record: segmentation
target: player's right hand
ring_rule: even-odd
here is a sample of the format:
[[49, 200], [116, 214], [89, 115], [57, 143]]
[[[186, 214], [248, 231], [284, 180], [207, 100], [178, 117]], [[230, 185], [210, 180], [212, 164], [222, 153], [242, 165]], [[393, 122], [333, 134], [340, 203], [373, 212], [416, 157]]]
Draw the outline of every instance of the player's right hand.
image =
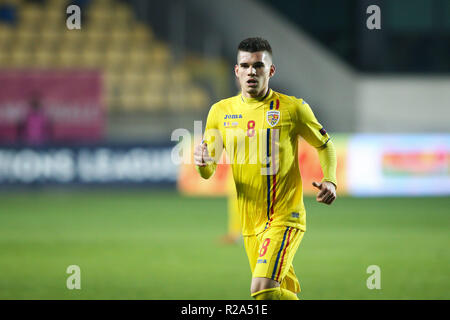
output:
[[212, 162], [213, 160], [209, 155], [207, 148], [207, 144], [208, 143], [204, 142], [203, 143], [195, 147], [194, 154], [194, 159], [195, 165], [202, 167], [207, 165], [209, 163], [207, 162]]
[[320, 190], [316, 198], [317, 201], [329, 205], [333, 204], [332, 203], [336, 198], [336, 187], [333, 182], [325, 181], [321, 182], [323, 183], [312, 182], [313, 186]]

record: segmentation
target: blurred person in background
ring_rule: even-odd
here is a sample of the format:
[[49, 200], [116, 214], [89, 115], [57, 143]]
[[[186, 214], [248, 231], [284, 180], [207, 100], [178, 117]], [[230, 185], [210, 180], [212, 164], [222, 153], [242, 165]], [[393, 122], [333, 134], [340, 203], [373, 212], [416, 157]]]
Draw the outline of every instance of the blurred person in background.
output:
[[22, 143], [33, 146], [43, 145], [52, 141], [52, 123], [43, 109], [41, 103], [41, 101], [37, 95], [34, 95], [30, 100], [28, 112], [25, 117], [23, 121], [19, 124], [18, 128], [19, 138]]
[[241, 238], [241, 228], [239, 212], [237, 197], [236, 189], [231, 168], [227, 171], [227, 216], [228, 222], [227, 229], [227, 233], [220, 238], [221, 243], [226, 244], [233, 244], [238, 243]]
[[[212, 106], [209, 112], [203, 142], [195, 148], [194, 157], [197, 170], [203, 178], [208, 179], [214, 174], [220, 154], [219, 150], [226, 148], [230, 159], [234, 159], [231, 166], [235, 183], [244, 243], [252, 273], [251, 296], [258, 300], [298, 300], [297, 294], [300, 290], [300, 285], [293, 268], [292, 261], [306, 230], [306, 216], [303, 200], [302, 186], [298, 162], [298, 137], [302, 136], [308, 143], [317, 149], [324, 177], [321, 183], [312, 182], [319, 190], [316, 200], [329, 205], [336, 199], [336, 152], [329, 135], [316, 119], [309, 105], [303, 100], [276, 92], [269, 88], [269, 80], [275, 73], [275, 67], [272, 62], [272, 50], [269, 42], [261, 38], [248, 38], [239, 43], [235, 75], [239, 79], [242, 90], [240, 94], [220, 101]], [[256, 164], [249, 163], [250, 156], [243, 147], [251, 140], [261, 142], [266, 146], [263, 158]], [[234, 137], [227, 138], [233, 132], [245, 132], [244, 141], [238, 140], [237, 148], [227, 144], [235, 141]], [[237, 163], [235, 159], [245, 159], [246, 161]]]

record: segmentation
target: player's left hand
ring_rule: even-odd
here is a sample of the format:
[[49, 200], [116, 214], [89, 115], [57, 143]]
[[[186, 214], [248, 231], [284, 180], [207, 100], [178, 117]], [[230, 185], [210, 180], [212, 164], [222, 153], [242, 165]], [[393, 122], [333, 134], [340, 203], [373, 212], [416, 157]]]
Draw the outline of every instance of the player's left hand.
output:
[[336, 198], [336, 187], [333, 183], [328, 181], [325, 181], [321, 183], [314, 182], [311, 184], [315, 187], [320, 190], [316, 198], [317, 201], [320, 202], [330, 205]]

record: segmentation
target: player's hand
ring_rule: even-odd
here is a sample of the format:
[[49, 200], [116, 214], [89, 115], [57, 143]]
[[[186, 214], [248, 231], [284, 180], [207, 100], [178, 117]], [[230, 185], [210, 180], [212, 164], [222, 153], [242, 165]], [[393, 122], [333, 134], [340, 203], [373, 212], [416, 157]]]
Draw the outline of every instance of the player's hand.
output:
[[196, 147], [194, 151], [194, 159], [195, 165], [202, 167], [207, 165], [207, 162], [212, 162], [213, 160], [209, 155], [207, 148], [207, 144], [208, 143], [204, 142], [203, 143], [197, 146]]
[[320, 202], [330, 205], [336, 198], [336, 186], [331, 182], [325, 181], [321, 183], [314, 182], [311, 184], [315, 187], [320, 190], [316, 198], [317, 201]]

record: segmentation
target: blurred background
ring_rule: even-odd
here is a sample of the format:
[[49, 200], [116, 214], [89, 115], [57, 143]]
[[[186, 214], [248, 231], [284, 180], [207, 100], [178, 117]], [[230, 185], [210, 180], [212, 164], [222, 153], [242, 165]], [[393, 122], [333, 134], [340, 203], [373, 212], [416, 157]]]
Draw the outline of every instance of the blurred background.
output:
[[[250, 272], [241, 239], [227, 246], [217, 239], [231, 231], [227, 183], [229, 167], [220, 165], [212, 180], [202, 181], [191, 164], [176, 165], [170, 156], [178, 140], [171, 137], [175, 129], [184, 128], [194, 136], [194, 121], [205, 121], [209, 108], [215, 102], [238, 93], [233, 71], [238, 43], [246, 37], [260, 36], [271, 42], [277, 73], [269, 85], [277, 91], [305, 99], [334, 140], [338, 154], [338, 200], [330, 208], [316, 203], [311, 182], [322, 178], [316, 151], [300, 139], [299, 156], [308, 215], [308, 231], [293, 262], [302, 287], [301, 299], [449, 299], [450, 285], [450, 87], [450, 0], [343, 0], [337, 1], [207, 0], [0, 0], [0, 299], [249, 299]], [[68, 265], [81, 266], [81, 290], [68, 290], [66, 284]], [[367, 289], [367, 268], [373, 264], [381, 268], [381, 289]], [[381, 29], [369, 29], [366, 22], [375, 13], [366, 11], [371, 4], [380, 8]], [[80, 8], [80, 30], [67, 28], [74, 20], [70, 5]]]

